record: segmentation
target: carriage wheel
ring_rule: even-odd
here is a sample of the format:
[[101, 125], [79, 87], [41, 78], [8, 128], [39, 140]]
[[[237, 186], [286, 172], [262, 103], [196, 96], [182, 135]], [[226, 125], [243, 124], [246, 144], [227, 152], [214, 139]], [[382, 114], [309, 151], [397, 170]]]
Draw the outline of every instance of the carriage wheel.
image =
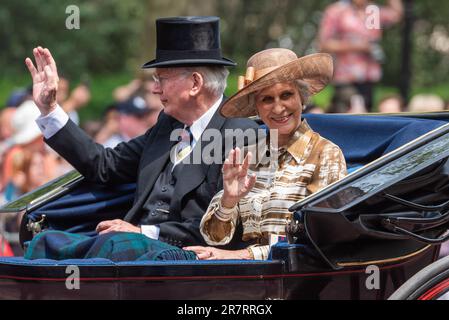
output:
[[416, 274], [400, 287], [388, 300], [449, 300], [449, 256], [444, 258], [433, 263]]

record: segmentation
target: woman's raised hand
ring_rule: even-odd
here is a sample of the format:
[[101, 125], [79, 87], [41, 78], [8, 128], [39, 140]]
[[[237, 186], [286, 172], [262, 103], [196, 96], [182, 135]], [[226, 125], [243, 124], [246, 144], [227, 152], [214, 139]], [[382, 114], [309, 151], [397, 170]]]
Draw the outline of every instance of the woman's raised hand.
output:
[[56, 95], [58, 87], [58, 81], [59, 81], [56, 64], [49, 50], [41, 47], [38, 47], [33, 49], [34, 58], [35, 56], [36, 68], [35, 66], [30, 58], [26, 58], [25, 62], [32, 77], [33, 81], [33, 99], [43, 115], [46, 115], [54, 110], [57, 104]]
[[252, 156], [251, 152], [248, 153], [242, 163], [240, 163], [241, 155], [241, 150], [237, 148], [230, 152], [228, 157], [225, 161], [223, 167], [223, 183], [224, 191], [221, 202], [222, 206], [226, 208], [232, 208], [244, 197], [252, 190], [256, 182], [256, 175], [254, 174], [248, 177], [248, 169], [251, 162]]

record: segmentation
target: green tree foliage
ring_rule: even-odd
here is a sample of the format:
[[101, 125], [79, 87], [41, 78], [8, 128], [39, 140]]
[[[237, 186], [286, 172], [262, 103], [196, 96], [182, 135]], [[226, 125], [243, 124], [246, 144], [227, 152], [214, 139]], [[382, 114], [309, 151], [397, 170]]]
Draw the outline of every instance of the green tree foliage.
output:
[[[83, 73], [96, 74], [110, 73], [131, 76], [138, 72], [140, 65], [153, 58], [156, 46], [155, 29], [155, 20], [160, 17], [183, 15], [218, 15], [221, 19], [223, 54], [239, 63], [239, 68], [233, 71], [234, 75], [243, 71], [247, 58], [257, 51], [270, 47], [280, 46], [293, 49], [299, 56], [316, 51], [316, 38], [323, 10], [332, 0], [146, 0], [1, 0], [0, 13], [0, 62], [3, 78], [18, 75], [23, 75], [27, 72], [23, 62], [25, 57], [31, 55], [32, 48], [39, 44], [51, 49], [62, 71], [77, 81]], [[448, 82], [449, 64], [449, 2], [437, 0], [402, 0], [414, 3], [415, 26], [413, 36], [412, 84], [416, 87], [426, 87]], [[402, 24], [386, 30], [382, 44], [387, 58], [385, 63], [383, 85], [397, 87], [399, 83], [402, 58]], [[65, 11], [68, 5], [76, 5], [81, 9], [81, 30], [66, 30], [65, 23], [68, 16]], [[386, 1], [373, 1], [380, 4]]]
[[449, 10], [449, 2], [433, 0], [425, 1], [415, 1], [415, 10], [414, 14], [416, 23], [415, 22], [414, 35], [415, 42], [414, 49], [414, 61], [413, 68], [415, 71], [414, 83], [418, 86], [432, 86], [438, 84], [449, 82], [448, 73], [449, 75], [449, 22], [448, 18]]
[[[180, 15], [219, 15], [222, 19], [222, 33], [223, 51], [242, 65], [251, 54], [268, 47], [281, 46], [292, 48], [300, 55], [308, 53], [316, 50], [315, 41], [323, 9], [334, 1], [330, 0], [299, 1], [293, 0], [133, 0], [126, 1], [115, 0], [2, 0], [0, 11], [0, 65], [5, 73], [23, 71], [23, 60], [35, 45], [42, 44], [52, 49], [57, 60], [63, 66], [64, 72], [78, 76], [85, 71], [102, 73], [120, 71], [126, 69], [135, 71], [141, 63], [154, 57], [155, 41], [154, 21], [157, 17]], [[449, 25], [447, 18], [449, 11], [449, 2], [435, 0], [423, 1], [414, 0], [415, 27], [414, 32], [414, 77], [417, 85], [429, 85], [446, 80], [446, 75], [449, 70]], [[386, 31], [383, 43], [388, 58], [384, 66], [385, 74], [385, 84], [391, 85], [398, 82], [401, 60], [401, 48], [402, 30], [400, 25]], [[65, 11], [68, 5], [78, 5], [81, 13], [81, 30], [67, 30], [64, 23], [68, 16]]]
[[[448, 84], [449, 64], [449, 23], [447, 19], [449, 12], [449, 2], [433, 0], [427, 1], [413, 0], [413, 13], [414, 27], [412, 37], [413, 44], [412, 55], [413, 59], [412, 64], [412, 82], [414, 86], [423, 88], [438, 85], [443, 83]], [[400, 74], [402, 42], [402, 24], [386, 31], [383, 43], [387, 58], [384, 68], [385, 73], [383, 81], [384, 84], [393, 86], [397, 84]]]
[[[323, 11], [327, 5], [336, 2], [332, 0], [299, 1], [295, 0], [231, 0], [225, 1], [215, 0], [216, 11], [223, 19], [223, 45], [224, 51], [239, 62], [242, 69], [246, 60], [253, 53], [268, 47], [280, 46], [293, 49], [297, 54], [301, 55], [317, 51], [316, 39]], [[412, 4], [414, 21], [414, 27], [412, 36], [413, 50], [412, 48], [411, 81], [414, 88], [421, 87], [424, 91], [428, 88], [443, 84], [448, 85], [449, 63], [449, 23], [447, 17], [449, 13], [449, 2], [436, 0], [423, 1], [419, 0], [403, 0], [404, 4], [408, 2]], [[402, 50], [404, 24], [400, 23], [384, 30], [382, 45], [386, 55], [386, 59], [383, 66], [384, 74], [382, 82], [384, 86], [399, 87], [403, 59]], [[441, 90], [439, 94], [446, 98], [449, 97], [447, 90]], [[382, 5], [386, 2], [381, 0], [372, 2]]]
[[[95, 0], [47, 0], [43, 1], [27, 0], [3, 0], [0, 9], [0, 36], [1, 40], [0, 60], [1, 67], [4, 73], [22, 73], [24, 69], [24, 58], [32, 54], [32, 48], [39, 45], [50, 48], [64, 73], [72, 77], [78, 77], [85, 71], [101, 73], [121, 71], [125, 67], [128, 59], [133, 56], [133, 52], [139, 42], [139, 36], [143, 28], [145, 7], [145, 1]], [[67, 30], [66, 21], [70, 14], [65, 12], [68, 5], [77, 5], [80, 10], [80, 29]]]
[[315, 41], [320, 21], [322, 8], [332, 1], [326, 0], [303, 1], [291, 0], [273, 0], [269, 1], [251, 0], [242, 1], [238, 0], [222, 1], [216, 0], [217, 13], [223, 18], [223, 47], [225, 52], [229, 54], [243, 66], [248, 57], [258, 51], [271, 47], [287, 47], [302, 55], [314, 50]]

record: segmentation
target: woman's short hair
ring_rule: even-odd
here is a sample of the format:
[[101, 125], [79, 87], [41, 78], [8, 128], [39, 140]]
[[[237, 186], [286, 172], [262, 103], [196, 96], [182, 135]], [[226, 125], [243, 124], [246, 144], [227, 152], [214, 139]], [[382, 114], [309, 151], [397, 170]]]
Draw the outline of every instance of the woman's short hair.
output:
[[307, 83], [301, 80], [295, 80], [295, 83], [301, 98], [302, 105], [305, 106], [307, 103], [310, 97], [309, 87]]

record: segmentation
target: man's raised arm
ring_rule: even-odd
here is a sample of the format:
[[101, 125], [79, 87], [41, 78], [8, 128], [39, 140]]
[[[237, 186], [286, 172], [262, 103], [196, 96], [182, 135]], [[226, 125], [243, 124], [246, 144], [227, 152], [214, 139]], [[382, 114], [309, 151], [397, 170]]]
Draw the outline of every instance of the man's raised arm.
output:
[[33, 50], [34, 58], [35, 56], [36, 68], [30, 58], [26, 58], [25, 62], [31, 74], [33, 82], [33, 95], [34, 101], [38, 107], [42, 115], [45, 116], [55, 110], [57, 105], [56, 96], [59, 81], [56, 64], [50, 52], [47, 48], [38, 47]]

